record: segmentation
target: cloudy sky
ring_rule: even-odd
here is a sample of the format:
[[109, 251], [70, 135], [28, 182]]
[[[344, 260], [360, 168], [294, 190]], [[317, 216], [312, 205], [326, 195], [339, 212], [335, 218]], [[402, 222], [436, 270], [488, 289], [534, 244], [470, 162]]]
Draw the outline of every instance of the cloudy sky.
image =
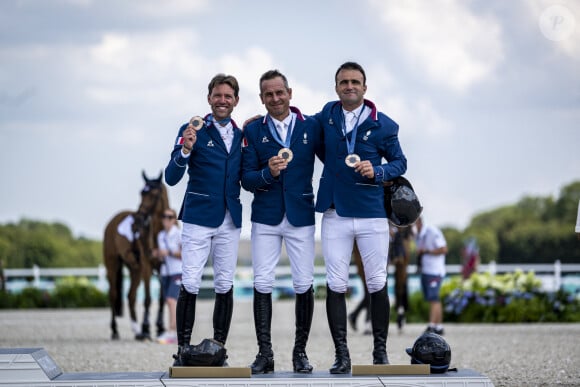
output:
[[[0, 2], [0, 224], [26, 218], [66, 223], [77, 236], [101, 239], [106, 222], [121, 209], [136, 209], [142, 184], [141, 171], [156, 177], [166, 166], [178, 127], [190, 117], [207, 113], [207, 83], [218, 71], [235, 75], [241, 84], [240, 101], [233, 118], [240, 123], [249, 116], [265, 112], [258, 96], [258, 76], [275, 67], [287, 75], [294, 93], [292, 103], [306, 113], [317, 113], [325, 102], [334, 99], [334, 73], [340, 64], [354, 59], [367, 70], [368, 98], [400, 125], [400, 141], [408, 159], [407, 177], [411, 180], [425, 208], [426, 219], [434, 224], [464, 228], [474, 214], [515, 202], [525, 195], [557, 195], [561, 187], [580, 178], [580, 1], [489, 1], [343, 0], [243, 1], [165, 0], [116, 1], [99, 0], [10, 0]], [[169, 189], [171, 206], [179, 208], [185, 187], [184, 181]], [[248, 236], [251, 196], [244, 191], [244, 236]], [[315, 186], [320, 174], [320, 165], [315, 172]]]

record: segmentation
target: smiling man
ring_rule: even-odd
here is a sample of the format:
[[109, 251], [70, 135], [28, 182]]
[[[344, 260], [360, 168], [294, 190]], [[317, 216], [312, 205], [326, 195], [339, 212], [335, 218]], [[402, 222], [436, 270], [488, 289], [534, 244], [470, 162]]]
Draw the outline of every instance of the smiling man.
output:
[[406, 170], [406, 159], [398, 141], [398, 125], [384, 114], [378, 112], [374, 104], [364, 98], [367, 88], [365, 71], [358, 63], [346, 62], [339, 67], [335, 75], [335, 90], [340, 100], [327, 103], [316, 118], [323, 127], [325, 148], [325, 161], [317, 196], [316, 211], [323, 213], [321, 232], [322, 246], [327, 274], [327, 292], [326, 305], [328, 322], [335, 347], [335, 362], [329, 371], [334, 374], [350, 373], [351, 364], [347, 343], [347, 322], [345, 294], [348, 289], [349, 268], [354, 241], [357, 242], [366, 276], [366, 285], [370, 294], [371, 322], [374, 341], [373, 364], [389, 364], [386, 349], [389, 315], [389, 302], [387, 292], [387, 266], [389, 239], [389, 225], [384, 204], [383, 183], [402, 175]]
[[186, 193], [179, 216], [183, 223], [182, 238], [182, 283], [178, 299], [176, 315], [178, 350], [174, 366], [183, 366], [183, 354], [189, 350], [195, 316], [196, 298], [199, 291], [204, 267], [211, 250], [213, 254], [214, 286], [216, 294], [213, 318], [214, 339], [224, 345], [228, 336], [233, 310], [233, 284], [237, 260], [241, 226], [242, 206], [240, 201], [241, 153], [242, 133], [230, 116], [239, 100], [239, 87], [236, 78], [230, 75], [218, 74], [209, 82], [207, 99], [212, 111], [203, 118], [196, 116], [180, 127], [170, 160], [165, 170], [165, 180], [171, 187], [179, 182], [187, 170], [189, 177]]
[[295, 314], [296, 323], [295, 342], [292, 358], [294, 373], [311, 373], [313, 369], [306, 354], [306, 347], [312, 320], [314, 303], [313, 288], [315, 234], [314, 197], [312, 183], [315, 155], [323, 159], [320, 126], [312, 117], [304, 117], [297, 108], [290, 106], [292, 91], [285, 76], [276, 69], [263, 74], [260, 79], [260, 98], [268, 112], [266, 116], [249, 124], [244, 131], [246, 145], [243, 149], [243, 163], [242, 186], [255, 195], [252, 204], [252, 226], [251, 235], [254, 278], [254, 319], [259, 351], [251, 367], [253, 375], [274, 372], [274, 355], [271, 341], [272, 295], [275, 278], [275, 269], [280, 257], [283, 239], [289, 256], [296, 301]]

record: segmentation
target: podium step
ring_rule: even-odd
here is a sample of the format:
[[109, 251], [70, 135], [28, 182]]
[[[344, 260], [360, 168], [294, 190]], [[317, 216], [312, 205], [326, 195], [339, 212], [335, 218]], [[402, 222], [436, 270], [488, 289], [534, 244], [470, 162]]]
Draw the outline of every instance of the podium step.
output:
[[[130, 387], [160, 387], [173, 386], [177, 387], [192, 386], [215, 387], [237, 386], [242, 387], [364, 387], [372, 386], [441, 387], [493, 387], [491, 380], [471, 369], [462, 369], [441, 374], [417, 375], [332, 375], [326, 371], [316, 371], [311, 374], [296, 374], [290, 371], [281, 371], [263, 375], [251, 375], [247, 377], [228, 377], [228, 372], [224, 372], [224, 377], [200, 378], [172, 378], [169, 371], [150, 372], [74, 373], [64, 373], [45, 350], [41, 348], [0, 348], [0, 386], [20, 386], [51, 387], [55, 386], [64, 387], [82, 386], [103, 387], [117, 386]], [[401, 367], [407, 370], [411, 367]]]

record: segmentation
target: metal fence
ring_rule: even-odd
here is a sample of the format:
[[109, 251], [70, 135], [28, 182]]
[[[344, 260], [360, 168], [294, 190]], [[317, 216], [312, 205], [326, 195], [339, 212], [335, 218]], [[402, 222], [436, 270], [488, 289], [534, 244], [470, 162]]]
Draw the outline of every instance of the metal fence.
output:
[[[100, 290], [107, 290], [108, 286], [106, 269], [102, 264], [97, 267], [87, 268], [41, 268], [35, 265], [31, 268], [13, 269], [5, 269], [4, 273], [7, 290], [17, 290], [28, 285], [38, 288], [51, 288], [58, 279], [65, 277], [85, 277], [91, 280]], [[563, 277], [570, 274], [580, 275], [580, 264], [561, 264], [559, 260], [551, 264], [498, 264], [494, 262], [479, 265], [478, 272], [488, 272], [495, 274], [513, 272], [518, 269], [526, 272], [533, 271], [542, 281], [544, 290], [555, 290], [561, 288]], [[239, 266], [236, 273], [236, 281], [242, 286], [252, 287], [253, 276], [251, 267]], [[277, 285], [286, 284], [291, 280], [290, 266], [279, 266], [276, 270]], [[213, 271], [211, 267], [205, 267], [202, 285], [202, 289], [213, 289]], [[316, 266], [315, 271], [315, 281], [324, 281], [326, 271], [324, 266]], [[461, 265], [446, 265], [447, 276], [461, 273]], [[417, 273], [417, 265], [409, 265], [408, 272], [411, 276]], [[356, 277], [356, 266], [350, 266], [351, 277]], [[394, 273], [394, 268], [389, 265], [389, 274]], [[128, 272], [125, 268], [125, 275], [128, 276]]]

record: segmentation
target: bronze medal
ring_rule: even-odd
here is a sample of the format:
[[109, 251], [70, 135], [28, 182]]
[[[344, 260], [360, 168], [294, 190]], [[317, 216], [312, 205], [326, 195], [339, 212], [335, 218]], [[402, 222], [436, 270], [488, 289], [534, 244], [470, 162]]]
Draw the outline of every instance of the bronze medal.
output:
[[190, 119], [189, 123], [192, 127], [193, 129], [197, 131], [201, 129], [203, 127], [204, 121], [202, 117], [198, 116], [195, 116]]
[[278, 152], [278, 156], [282, 158], [288, 163], [289, 163], [292, 161], [293, 157], [293, 153], [291, 149], [287, 148], [283, 148]]
[[348, 154], [345, 159], [345, 164], [353, 169], [356, 163], [361, 161], [360, 157], [356, 154], [352, 153], [354, 154]]

